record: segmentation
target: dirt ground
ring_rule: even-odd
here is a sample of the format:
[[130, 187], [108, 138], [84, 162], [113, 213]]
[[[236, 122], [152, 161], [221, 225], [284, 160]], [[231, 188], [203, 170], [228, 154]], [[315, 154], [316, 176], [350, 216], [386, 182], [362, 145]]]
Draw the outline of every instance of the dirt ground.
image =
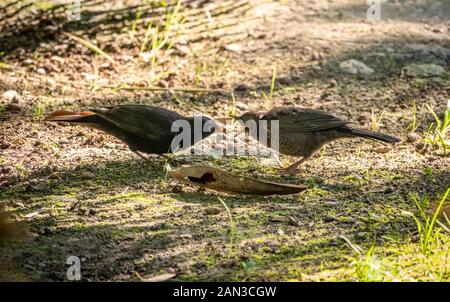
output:
[[[432, 209], [450, 186], [450, 159], [441, 147], [418, 151], [434, 118], [426, 104], [441, 118], [450, 97], [450, 2], [445, 0], [381, 1], [381, 20], [366, 20], [368, 5], [362, 0], [274, 1], [241, 0], [233, 1], [184, 0], [176, 13], [173, 5], [166, 7], [166, 1], [117, 1], [81, 0], [81, 20], [70, 20], [61, 1], [26, 1], [9, 0], [0, 2], [0, 203], [20, 222], [28, 225], [28, 234], [24, 238], [0, 242], [0, 280], [67, 280], [68, 256], [81, 258], [81, 280], [140, 280], [166, 273], [174, 274], [173, 280], [299, 281], [320, 280], [450, 280], [449, 233], [443, 229], [439, 244], [429, 257], [421, 256], [416, 224], [405, 212], [418, 212], [410, 194], [429, 199], [428, 208]], [[265, 109], [281, 105], [295, 105], [321, 109], [352, 121], [357, 125], [399, 136], [403, 141], [390, 151], [371, 141], [346, 140], [330, 144], [306, 164], [299, 176], [280, 176], [266, 157], [217, 157], [176, 155], [168, 159], [155, 157], [150, 165], [128, 150], [124, 144], [108, 135], [82, 127], [46, 123], [41, 120], [47, 113], [57, 109], [81, 110], [116, 104], [151, 104], [190, 114], [205, 113], [212, 116], [224, 116], [234, 110]], [[172, 165], [204, 163], [257, 178], [307, 184], [310, 189], [298, 195], [269, 197], [233, 196], [182, 185], [166, 175], [167, 160]], [[373, 70], [367, 74], [349, 74], [339, 64], [350, 59], [358, 60]], [[154, 32], [144, 44], [150, 19], [165, 41], [150, 52]], [[413, 64], [430, 64], [444, 71], [430, 75], [410, 72]], [[75, 39], [73, 35], [97, 46], [103, 54]], [[271, 80], [276, 67], [274, 93], [270, 98]], [[231, 217], [221, 203], [219, 197], [230, 207]], [[293, 162], [293, 158], [282, 157], [284, 165]], [[411, 139], [410, 131], [420, 136]]]

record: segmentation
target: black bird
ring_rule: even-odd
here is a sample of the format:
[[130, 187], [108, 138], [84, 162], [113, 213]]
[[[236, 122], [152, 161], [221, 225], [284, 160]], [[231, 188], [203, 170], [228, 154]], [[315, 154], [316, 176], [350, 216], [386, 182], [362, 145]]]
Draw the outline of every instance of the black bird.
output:
[[[395, 143], [401, 141], [393, 136], [373, 131], [352, 127], [349, 122], [341, 119], [321, 110], [309, 109], [297, 107], [276, 107], [271, 110], [266, 112], [262, 111], [250, 111], [236, 118], [245, 122], [251, 120], [256, 121], [257, 131], [250, 132], [257, 140], [259, 135], [267, 130], [267, 145], [269, 145], [271, 140], [271, 131], [270, 126], [272, 120], [279, 120], [279, 152], [286, 155], [297, 156], [301, 156], [303, 158], [280, 172], [287, 174], [294, 174], [299, 171], [298, 167], [309, 158], [324, 145], [332, 141], [343, 138], [354, 137], [360, 137], [388, 143]], [[260, 125], [259, 120], [266, 120], [268, 127], [264, 129]]]
[[[145, 105], [120, 105], [116, 106], [82, 112], [57, 111], [52, 113], [43, 120], [47, 121], [66, 122], [79, 124], [98, 129], [111, 135], [123, 141], [135, 153], [146, 160], [149, 160], [139, 152], [150, 154], [162, 154], [175, 152], [187, 148], [210, 135], [219, 128], [215, 122], [210, 118], [204, 115], [191, 117], [186, 117], [176, 112], [163, 108]], [[181, 125], [190, 126], [190, 133], [188, 133], [190, 142], [174, 140], [175, 137], [180, 134], [182, 129], [178, 127], [174, 127], [174, 132], [172, 132], [172, 127], [178, 121]], [[171, 148], [174, 141], [175, 148]], [[199, 132], [195, 136], [195, 131]]]

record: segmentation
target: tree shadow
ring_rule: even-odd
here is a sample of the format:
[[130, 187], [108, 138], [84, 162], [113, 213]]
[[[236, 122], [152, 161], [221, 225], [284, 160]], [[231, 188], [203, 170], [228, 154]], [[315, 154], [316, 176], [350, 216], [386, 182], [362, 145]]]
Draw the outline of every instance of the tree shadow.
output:
[[[19, 0], [0, 7], [0, 12], [3, 16], [0, 24], [2, 28], [0, 36], [1, 42], [0, 50], [10, 53], [20, 49], [28, 55], [43, 44], [54, 42], [61, 44], [67, 39], [62, 33], [83, 32], [91, 39], [104, 35], [121, 34], [124, 28], [132, 28], [132, 22], [146, 28], [150, 20], [153, 25], [162, 28], [166, 21], [168, 12], [174, 9], [175, 4], [168, 5], [163, 2], [144, 2], [140, 1], [136, 4], [118, 7], [105, 0], [87, 0], [82, 2], [81, 11], [81, 20], [72, 20], [68, 17], [67, 13], [70, 8], [68, 4], [59, 4], [44, 8], [34, 7], [33, 3]], [[205, 8], [212, 1], [194, 0], [181, 1], [181, 10], [189, 10], [188, 21], [186, 25], [189, 31], [195, 31], [200, 36], [205, 33], [204, 25], [209, 24], [204, 12]], [[236, 10], [244, 10], [239, 14], [244, 14], [248, 5], [247, 1], [230, 1], [216, 6], [209, 12], [212, 17], [225, 16]], [[69, 50], [75, 47], [74, 43], [69, 42]]]
[[[339, 236], [344, 235], [356, 244], [369, 247], [375, 242], [378, 247], [411, 240], [416, 226], [410, 217], [401, 214], [400, 210], [415, 211], [413, 203], [407, 200], [409, 193], [416, 192], [424, 196], [434, 196], [450, 185], [448, 171], [435, 170], [432, 177], [423, 175], [395, 180], [382, 179], [377, 187], [389, 189], [367, 192], [363, 186], [347, 192], [332, 191], [341, 201], [337, 208], [330, 208], [322, 203], [328, 198], [305, 194], [292, 197], [256, 197], [244, 198], [237, 196], [219, 195], [231, 210], [237, 229], [237, 242], [234, 247], [230, 246], [229, 220], [225, 210], [215, 215], [205, 215], [203, 211], [212, 207], [221, 207], [216, 194], [200, 192], [168, 193], [171, 197], [183, 206], [178, 212], [164, 211], [157, 215], [144, 215], [139, 218], [122, 218], [115, 223], [70, 224], [40, 235], [35, 240], [14, 246], [20, 268], [35, 280], [65, 281], [68, 266], [65, 262], [68, 256], [76, 256], [82, 259], [82, 280], [92, 281], [111, 280], [139, 280], [138, 275], [146, 277], [169, 271], [182, 274], [175, 279], [216, 280], [228, 280], [232, 278], [251, 278], [255, 280], [265, 280], [266, 276], [259, 276], [258, 272], [280, 269], [279, 274], [288, 267], [306, 268], [310, 272], [319, 272], [321, 261], [329, 261], [333, 267], [337, 265], [334, 261], [346, 261], [344, 256], [352, 253], [351, 249]], [[57, 224], [51, 216], [32, 221], [33, 226], [51, 226]], [[255, 269], [249, 271], [241, 266], [241, 262], [252, 261], [255, 255], [259, 255]], [[296, 217], [301, 224], [293, 225], [287, 217]], [[285, 235], [270, 239], [281, 228]], [[90, 205], [95, 208], [104, 207], [105, 203], [100, 202]], [[330, 213], [336, 213], [332, 221], [328, 219]], [[165, 208], [162, 203], [154, 207]], [[283, 278], [276, 274], [275, 280]], [[287, 240], [291, 235], [296, 240]], [[405, 170], [402, 176], [409, 176]], [[132, 176], [126, 180], [134, 181]], [[212, 261], [212, 265], [205, 262]]]
[[6, 196], [21, 194], [22, 198], [30, 200], [44, 198], [56, 194], [60, 195], [69, 194], [69, 195], [76, 194], [80, 198], [84, 199], [108, 192], [115, 191], [120, 191], [132, 186], [140, 188], [143, 190], [150, 190], [154, 187], [157, 180], [159, 181], [165, 178], [164, 165], [162, 159], [155, 159], [151, 165], [141, 159], [131, 160], [121, 161], [111, 161], [101, 162], [94, 164], [86, 164], [60, 169], [48, 166], [40, 171], [31, 172], [28, 176], [15, 179], [10, 179], [10, 183], [8, 187], [2, 191], [2, 195], [6, 198]]

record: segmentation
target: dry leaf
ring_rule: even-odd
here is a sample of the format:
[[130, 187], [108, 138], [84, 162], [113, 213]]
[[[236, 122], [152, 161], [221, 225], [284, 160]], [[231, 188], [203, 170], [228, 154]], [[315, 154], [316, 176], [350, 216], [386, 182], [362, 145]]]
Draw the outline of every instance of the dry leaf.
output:
[[141, 279], [141, 281], [148, 282], [163, 282], [171, 279], [177, 276], [175, 275], [177, 274], [169, 273], [165, 273], [163, 274], [157, 275], [147, 279]]
[[305, 185], [284, 184], [259, 180], [244, 176], [230, 173], [217, 168], [206, 166], [186, 166], [169, 172], [169, 175], [178, 180], [191, 185], [203, 187], [214, 190], [234, 194], [263, 195], [272, 195], [276, 194], [281, 195], [293, 194], [301, 192], [307, 189]]
[[23, 218], [30, 219], [38, 215], [39, 214], [44, 210], [42, 209], [40, 209], [34, 212], [32, 212], [23, 216], [25, 217]]

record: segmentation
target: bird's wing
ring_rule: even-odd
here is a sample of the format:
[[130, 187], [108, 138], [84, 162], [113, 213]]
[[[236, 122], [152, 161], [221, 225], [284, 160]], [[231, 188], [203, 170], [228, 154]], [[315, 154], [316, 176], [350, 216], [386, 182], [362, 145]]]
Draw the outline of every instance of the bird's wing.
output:
[[143, 105], [119, 105], [106, 110], [98, 109], [92, 110], [98, 115], [109, 122], [122, 129], [144, 138], [157, 140], [167, 136], [168, 133], [171, 133], [171, 128], [172, 124], [175, 120], [184, 118], [180, 114], [163, 108]]
[[262, 119], [273, 120], [279, 120], [279, 130], [288, 133], [294, 133], [300, 131], [310, 132], [337, 128], [350, 123], [330, 114], [320, 110], [291, 107], [288, 108], [276, 108], [268, 112]]

